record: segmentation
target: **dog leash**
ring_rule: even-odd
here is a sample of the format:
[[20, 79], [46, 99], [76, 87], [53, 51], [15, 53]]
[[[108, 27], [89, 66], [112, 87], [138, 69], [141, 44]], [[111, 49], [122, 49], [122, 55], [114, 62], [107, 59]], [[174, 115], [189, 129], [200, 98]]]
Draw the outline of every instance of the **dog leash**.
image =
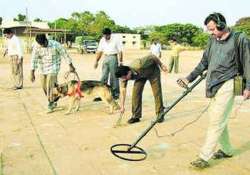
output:
[[117, 126], [121, 126], [121, 123], [124, 113], [120, 113], [120, 115], [114, 126], [114, 128], [119, 127]]
[[81, 87], [81, 83], [78, 73], [76, 71], [72, 72], [68, 72], [70, 71], [66, 72], [64, 77], [65, 79], [66, 80], [67, 80], [70, 73], [72, 73], [76, 76], [77, 80], [78, 81], [76, 90], [71, 93], [66, 94], [69, 96], [74, 96], [76, 94], [80, 97], [84, 97], [83, 93], [80, 88]]
[[76, 71], [72, 72], [69, 71], [65, 73], [64, 78], [67, 82], [68, 78], [68, 75], [69, 77], [70, 73], [73, 73], [76, 77], [77, 81], [80, 82], [80, 79], [78, 73]]

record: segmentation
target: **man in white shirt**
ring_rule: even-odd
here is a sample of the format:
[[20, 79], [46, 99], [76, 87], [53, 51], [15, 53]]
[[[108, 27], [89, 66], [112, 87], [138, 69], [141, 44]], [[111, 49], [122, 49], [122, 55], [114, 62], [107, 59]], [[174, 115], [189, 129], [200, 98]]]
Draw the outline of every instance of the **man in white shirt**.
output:
[[[118, 38], [111, 34], [111, 30], [108, 28], [104, 28], [103, 32], [103, 36], [100, 41], [98, 46], [96, 60], [94, 66], [95, 70], [98, 66], [98, 62], [101, 58], [103, 54], [104, 55], [104, 59], [102, 67], [102, 74], [101, 81], [106, 84], [109, 82], [112, 90], [112, 95], [114, 99], [118, 99], [120, 94], [119, 87], [119, 80], [115, 75], [116, 69], [117, 71], [118, 64], [123, 64], [122, 63], [123, 59], [122, 46], [121, 40], [118, 39]], [[101, 99], [96, 97], [95, 101], [99, 101]], [[119, 63], [118, 62], [118, 56], [119, 58]]]
[[7, 39], [7, 47], [5, 51], [4, 56], [7, 54], [8, 55], [10, 59], [11, 71], [13, 82], [13, 90], [23, 89], [23, 54], [20, 40], [18, 38], [13, 32], [11, 29], [6, 28], [3, 32], [4, 35]]
[[159, 58], [161, 58], [161, 45], [158, 40], [153, 40], [153, 42], [150, 48], [151, 54], [152, 54], [158, 57]]

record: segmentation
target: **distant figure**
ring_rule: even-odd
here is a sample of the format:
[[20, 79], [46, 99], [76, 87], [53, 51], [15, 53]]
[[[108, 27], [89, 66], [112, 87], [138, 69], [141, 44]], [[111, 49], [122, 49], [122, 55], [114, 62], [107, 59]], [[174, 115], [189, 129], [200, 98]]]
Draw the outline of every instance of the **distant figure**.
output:
[[179, 55], [182, 51], [191, 49], [191, 47], [186, 47], [179, 44], [178, 43], [175, 37], [173, 37], [170, 41], [171, 50], [170, 53], [169, 67], [168, 68], [170, 74], [174, 69], [174, 73], [179, 73]]
[[72, 63], [72, 60], [66, 51], [59, 42], [52, 40], [47, 39], [46, 35], [44, 34], [38, 34], [35, 39], [37, 43], [38, 44], [35, 44], [32, 51], [31, 62], [31, 81], [34, 82], [35, 80], [35, 71], [38, 67], [39, 68], [41, 80], [42, 87], [46, 96], [47, 96], [48, 100], [48, 113], [51, 113], [56, 106], [56, 102], [54, 102], [53, 95], [52, 91], [55, 86], [57, 82], [57, 77], [60, 70], [61, 63], [61, 59], [63, 58], [69, 66], [69, 71], [74, 73], [75, 69]]
[[161, 45], [159, 41], [160, 40], [155, 40], [157, 39], [153, 40], [153, 41], [150, 48], [151, 54], [152, 54], [158, 57], [159, 58], [161, 58]]
[[4, 56], [7, 54], [9, 57], [10, 58], [11, 72], [12, 77], [13, 85], [12, 89], [15, 90], [22, 89], [23, 87], [23, 52], [20, 40], [19, 39], [13, 32], [12, 30], [7, 28], [8, 29], [4, 29], [3, 33], [4, 35], [7, 39], [7, 47], [5, 51]]
[[[111, 34], [111, 29], [107, 28], [103, 28], [103, 36], [100, 41], [97, 51], [96, 61], [95, 62], [94, 66], [95, 70], [98, 66], [98, 63], [104, 53], [104, 59], [102, 67], [102, 74], [101, 81], [106, 84], [108, 84], [108, 80], [109, 80], [112, 91], [112, 95], [114, 99], [118, 99], [120, 94], [119, 87], [119, 80], [120, 79], [116, 78], [115, 73], [119, 64], [121, 65], [123, 61], [122, 42], [118, 38]], [[97, 98], [93, 101], [99, 101], [102, 99], [98, 98]], [[119, 57], [119, 61], [118, 63], [118, 59]]]

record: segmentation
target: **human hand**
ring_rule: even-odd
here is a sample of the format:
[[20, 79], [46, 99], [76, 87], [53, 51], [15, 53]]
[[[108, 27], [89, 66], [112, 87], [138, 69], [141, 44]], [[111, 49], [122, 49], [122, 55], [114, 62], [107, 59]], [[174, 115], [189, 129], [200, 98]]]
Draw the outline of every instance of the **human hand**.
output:
[[189, 87], [188, 86], [189, 81], [185, 78], [179, 78], [177, 81], [177, 83], [180, 87], [185, 88]]
[[120, 110], [120, 113], [123, 114], [124, 114], [125, 110], [124, 106], [122, 106]]
[[167, 72], [168, 72], [167, 66], [163, 64], [161, 66], [162, 71]]
[[243, 91], [243, 96], [244, 100], [246, 100], [250, 98], [250, 90], [246, 89]]

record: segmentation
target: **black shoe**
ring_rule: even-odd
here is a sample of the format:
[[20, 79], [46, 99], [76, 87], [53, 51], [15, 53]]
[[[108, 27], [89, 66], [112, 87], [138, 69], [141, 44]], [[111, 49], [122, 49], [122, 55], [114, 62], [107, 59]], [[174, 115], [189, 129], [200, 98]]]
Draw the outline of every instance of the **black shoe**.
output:
[[131, 124], [135, 123], [140, 122], [140, 118], [135, 118], [134, 117], [130, 118], [127, 122], [130, 124]]
[[92, 101], [96, 102], [101, 101], [103, 100], [99, 97], [96, 98]]
[[191, 162], [191, 164], [194, 168], [203, 169], [209, 167], [209, 166], [208, 162], [200, 158], [199, 158], [196, 160]]
[[218, 151], [213, 154], [212, 159], [217, 159], [230, 158], [233, 156], [231, 155], [229, 155], [225, 153], [221, 150], [219, 149]]
[[113, 98], [114, 100], [118, 100], [119, 98], [119, 96], [114, 96]]
[[165, 121], [165, 119], [163, 115], [162, 117], [158, 118], [157, 121], [159, 123], [161, 123]]

